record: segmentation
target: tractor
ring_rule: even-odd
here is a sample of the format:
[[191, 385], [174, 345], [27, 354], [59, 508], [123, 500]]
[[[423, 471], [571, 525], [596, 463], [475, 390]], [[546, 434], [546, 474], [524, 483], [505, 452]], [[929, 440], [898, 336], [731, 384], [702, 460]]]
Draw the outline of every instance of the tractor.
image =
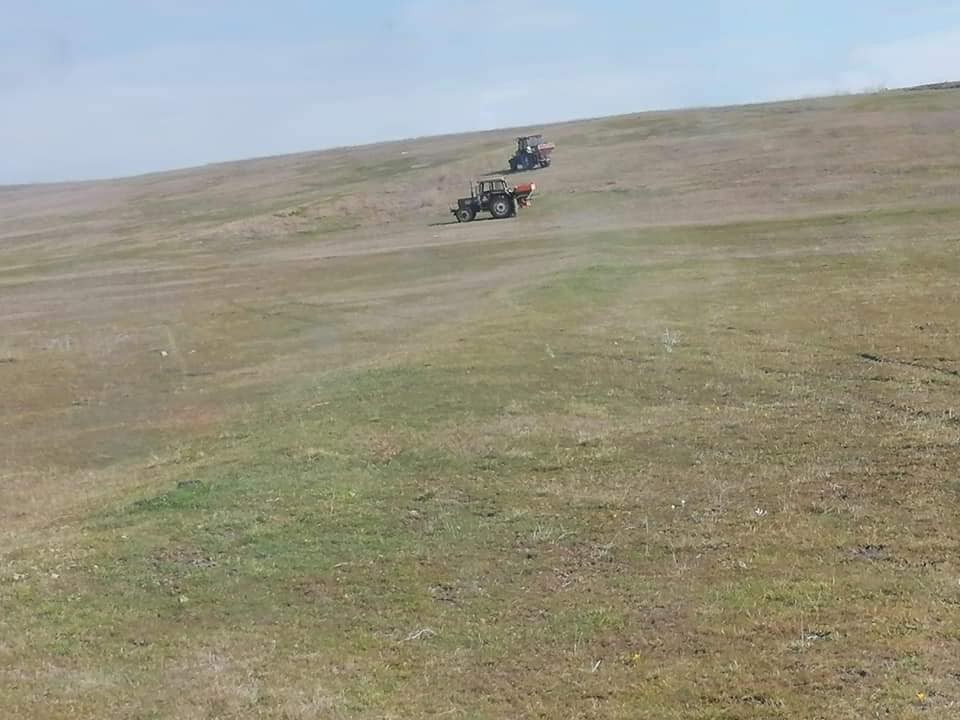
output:
[[542, 135], [522, 136], [517, 138], [517, 149], [515, 153], [508, 161], [512, 172], [532, 170], [538, 167], [545, 168], [551, 164], [551, 154], [555, 147], [554, 143], [544, 143]]
[[501, 219], [515, 216], [519, 208], [527, 207], [530, 203], [530, 199], [536, 187], [533, 182], [510, 187], [503, 178], [478, 180], [470, 184], [470, 196], [458, 199], [457, 206], [450, 210], [455, 216], [458, 222], [471, 222], [479, 212], [489, 212], [494, 219]]

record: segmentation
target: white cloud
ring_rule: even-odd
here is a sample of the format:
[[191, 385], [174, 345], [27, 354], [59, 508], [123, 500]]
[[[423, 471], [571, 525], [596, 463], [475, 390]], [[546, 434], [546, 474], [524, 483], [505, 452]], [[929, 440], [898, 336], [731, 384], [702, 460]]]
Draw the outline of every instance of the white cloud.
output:
[[828, 76], [813, 77], [786, 84], [772, 93], [778, 97], [807, 97], [837, 93], [870, 91], [882, 88], [898, 88], [951, 80], [960, 80], [960, 28], [948, 28], [889, 42], [860, 45], [850, 50], [842, 66]]
[[870, 78], [871, 84], [892, 87], [907, 86], [939, 81], [960, 79], [960, 28], [953, 28], [883, 44], [869, 45], [855, 49], [851, 55], [852, 71], [857, 79]]
[[400, 23], [405, 29], [428, 33], [439, 32], [449, 33], [464, 32], [527, 33], [573, 29], [582, 19], [580, 14], [558, 2], [548, 2], [544, 0], [485, 0], [481, 3], [474, 0], [410, 0], [400, 9]]

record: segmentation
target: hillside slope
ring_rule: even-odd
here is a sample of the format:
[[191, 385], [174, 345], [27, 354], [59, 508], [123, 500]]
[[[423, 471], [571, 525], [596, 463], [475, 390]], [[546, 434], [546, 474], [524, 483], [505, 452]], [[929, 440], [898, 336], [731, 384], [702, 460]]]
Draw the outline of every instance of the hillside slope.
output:
[[517, 220], [451, 224], [447, 208], [473, 178], [505, 167], [513, 131], [429, 139], [242, 162], [108, 182], [0, 189], [0, 705], [17, 718], [465, 717], [794, 718], [949, 715], [960, 706], [957, 549], [960, 352], [958, 262], [960, 91], [920, 91], [583, 121], [543, 129], [557, 146], [555, 166], [533, 174], [539, 197]]

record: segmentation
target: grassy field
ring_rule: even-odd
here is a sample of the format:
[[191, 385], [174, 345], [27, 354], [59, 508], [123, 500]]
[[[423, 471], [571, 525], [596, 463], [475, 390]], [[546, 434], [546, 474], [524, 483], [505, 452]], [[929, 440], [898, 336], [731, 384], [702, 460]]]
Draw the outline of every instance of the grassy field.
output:
[[107, 183], [1, 189], [0, 198], [0, 716], [28, 720], [66, 718], [651, 718], [949, 718], [960, 712], [960, 320], [960, 92], [936, 91], [625, 117], [547, 127], [558, 146], [555, 166], [535, 176], [541, 196], [518, 220], [448, 226], [447, 207], [467, 181], [505, 163], [511, 131], [260, 160]]

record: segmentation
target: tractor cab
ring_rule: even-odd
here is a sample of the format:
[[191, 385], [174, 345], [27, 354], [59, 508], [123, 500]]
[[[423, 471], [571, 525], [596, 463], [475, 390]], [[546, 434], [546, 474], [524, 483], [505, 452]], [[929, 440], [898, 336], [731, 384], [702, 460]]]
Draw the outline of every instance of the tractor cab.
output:
[[539, 133], [538, 135], [526, 136], [517, 137], [517, 149], [518, 153], [531, 153], [543, 143], [543, 137]]
[[494, 178], [496, 179], [480, 180], [477, 184], [477, 194], [481, 199], [497, 193], [506, 193], [508, 188], [506, 181], [502, 178]]

